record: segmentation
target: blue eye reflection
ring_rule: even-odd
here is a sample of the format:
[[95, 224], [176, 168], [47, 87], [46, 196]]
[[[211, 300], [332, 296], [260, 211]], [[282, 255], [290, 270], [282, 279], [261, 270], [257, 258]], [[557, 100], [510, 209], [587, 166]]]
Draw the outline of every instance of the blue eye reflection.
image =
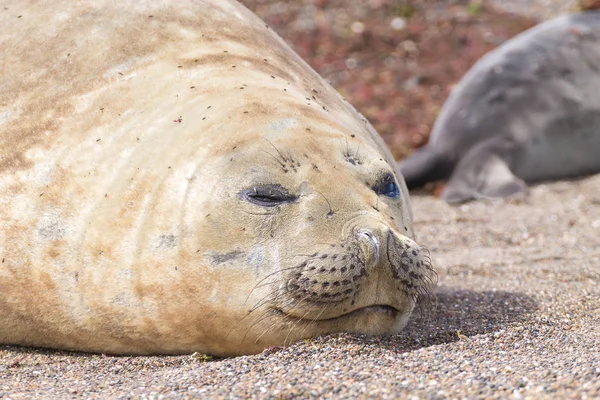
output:
[[390, 182], [392, 183], [387, 183], [384, 187], [381, 193], [382, 194], [388, 197], [395, 198], [399, 197], [399, 189], [398, 185], [394, 182]]

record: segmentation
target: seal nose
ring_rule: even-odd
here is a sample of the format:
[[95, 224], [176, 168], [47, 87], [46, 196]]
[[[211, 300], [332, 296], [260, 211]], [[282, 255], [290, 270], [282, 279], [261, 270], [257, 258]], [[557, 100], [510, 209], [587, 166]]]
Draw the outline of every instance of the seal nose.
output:
[[380, 243], [376, 235], [372, 232], [368, 230], [362, 229], [357, 232], [357, 237], [362, 246], [366, 256], [366, 258], [371, 260], [376, 263], [378, 261], [380, 252]]

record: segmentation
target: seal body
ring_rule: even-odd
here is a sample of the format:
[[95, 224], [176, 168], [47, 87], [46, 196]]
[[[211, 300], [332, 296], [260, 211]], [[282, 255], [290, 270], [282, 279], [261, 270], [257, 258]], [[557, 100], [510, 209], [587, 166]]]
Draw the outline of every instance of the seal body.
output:
[[2, 71], [0, 103], [0, 343], [38, 346], [116, 354], [174, 354], [198, 351], [220, 355], [249, 354], [311, 336], [332, 332], [395, 333], [402, 328], [413, 308], [417, 296], [430, 290], [435, 277], [425, 251], [415, 243], [407, 190], [391, 156], [371, 125], [294, 53], [269, 27], [239, 3], [227, 0], [55, 2], [7, 2], [1, 15]]
[[444, 105], [434, 125], [429, 143], [401, 163], [401, 170], [409, 187], [417, 187], [429, 181], [450, 178], [442, 197], [449, 202], [462, 202], [476, 198], [503, 197], [527, 191], [525, 182], [575, 177], [600, 171], [600, 60], [600, 11], [590, 11], [560, 17], [537, 26], [513, 38], [478, 61], [458, 84]]

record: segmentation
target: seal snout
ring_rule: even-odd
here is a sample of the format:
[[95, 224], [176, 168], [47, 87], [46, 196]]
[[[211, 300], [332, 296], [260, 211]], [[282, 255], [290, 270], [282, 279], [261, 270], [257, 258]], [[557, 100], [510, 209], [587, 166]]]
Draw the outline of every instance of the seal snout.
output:
[[359, 306], [359, 302], [368, 305], [376, 298], [382, 299], [380, 291], [384, 289], [386, 301], [394, 302], [393, 298], [398, 298], [392, 293], [401, 293], [410, 298], [414, 298], [419, 294], [429, 292], [434, 285], [435, 277], [426, 252], [410, 238], [397, 234], [387, 226], [363, 227], [353, 229], [342, 243], [331, 245], [302, 259], [298, 264], [286, 271], [285, 291], [293, 298], [306, 304], [315, 303], [343, 303], [351, 301], [353, 306]]

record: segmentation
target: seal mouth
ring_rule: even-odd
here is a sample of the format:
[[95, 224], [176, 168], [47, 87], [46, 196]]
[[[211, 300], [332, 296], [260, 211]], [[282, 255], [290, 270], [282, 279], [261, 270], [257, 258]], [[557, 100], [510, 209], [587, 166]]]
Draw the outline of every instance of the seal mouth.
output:
[[284, 312], [283, 310], [275, 309], [275, 311], [283, 314], [287, 317], [298, 320], [315, 321], [323, 322], [330, 321], [337, 321], [343, 319], [356, 317], [380, 315], [395, 319], [400, 313], [401, 311], [390, 305], [370, 305], [353, 310], [334, 317], [324, 318], [307, 318], [297, 317]]

